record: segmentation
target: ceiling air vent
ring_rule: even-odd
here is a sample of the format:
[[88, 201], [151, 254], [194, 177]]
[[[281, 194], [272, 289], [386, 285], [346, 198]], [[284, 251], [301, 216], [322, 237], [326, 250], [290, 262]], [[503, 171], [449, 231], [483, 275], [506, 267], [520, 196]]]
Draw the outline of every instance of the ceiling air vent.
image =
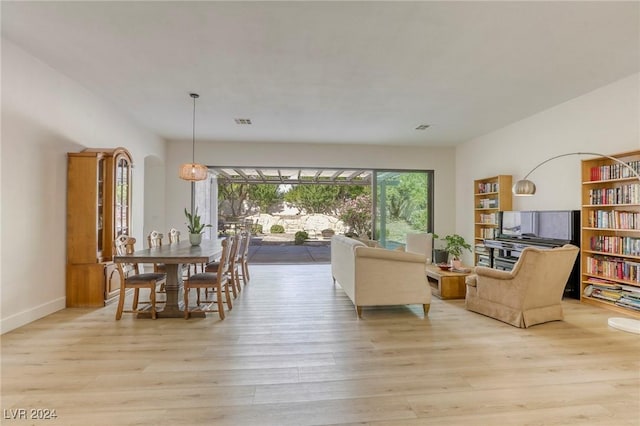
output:
[[235, 118], [234, 121], [239, 125], [250, 125], [252, 124], [251, 119], [245, 118]]
[[427, 124], [423, 124], [416, 127], [416, 130], [425, 130], [431, 126]]

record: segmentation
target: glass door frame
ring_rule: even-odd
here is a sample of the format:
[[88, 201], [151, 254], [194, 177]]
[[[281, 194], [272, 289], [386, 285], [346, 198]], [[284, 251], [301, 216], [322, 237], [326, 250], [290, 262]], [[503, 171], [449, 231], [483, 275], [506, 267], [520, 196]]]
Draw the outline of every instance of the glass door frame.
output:
[[[408, 169], [372, 169], [371, 189], [372, 193], [372, 210], [371, 214], [372, 220], [372, 227], [371, 231], [372, 239], [379, 241], [384, 248], [386, 244], [386, 240], [385, 236], [378, 235], [379, 218], [377, 212], [380, 201], [378, 198], [378, 180], [380, 174], [385, 173], [396, 173], [400, 174], [409, 173], [424, 173], [427, 178], [427, 192], [425, 195], [427, 205], [428, 217], [426, 230], [420, 230], [423, 232], [433, 233], [434, 225], [434, 170]], [[421, 232], [417, 230], [415, 232]]]

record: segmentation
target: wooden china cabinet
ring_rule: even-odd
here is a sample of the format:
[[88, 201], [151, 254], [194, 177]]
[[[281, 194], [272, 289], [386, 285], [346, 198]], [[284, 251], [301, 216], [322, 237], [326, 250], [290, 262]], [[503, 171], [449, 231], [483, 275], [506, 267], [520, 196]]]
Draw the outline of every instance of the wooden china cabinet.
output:
[[66, 307], [101, 307], [118, 295], [119, 285], [119, 276], [115, 265], [112, 261], [113, 243], [116, 236], [130, 233], [131, 215], [131, 195], [132, 161], [130, 153], [124, 147], [113, 149], [86, 149], [81, 152], [68, 154], [67, 203], [67, 256], [66, 279]]

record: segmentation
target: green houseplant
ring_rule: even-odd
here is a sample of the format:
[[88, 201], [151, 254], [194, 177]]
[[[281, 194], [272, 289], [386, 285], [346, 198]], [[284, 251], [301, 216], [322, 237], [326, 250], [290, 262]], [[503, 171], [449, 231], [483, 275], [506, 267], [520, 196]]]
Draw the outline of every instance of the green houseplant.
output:
[[471, 251], [472, 249], [471, 245], [467, 243], [463, 237], [457, 234], [447, 235], [442, 239], [446, 244], [444, 250], [451, 256], [453, 261], [460, 261], [464, 250], [468, 250]]
[[193, 213], [189, 213], [185, 207], [184, 212], [187, 219], [187, 227], [190, 235], [190, 241], [192, 245], [198, 245], [201, 243], [202, 235], [205, 227], [210, 227], [213, 225], [201, 223], [201, 217], [198, 213], [197, 206]]

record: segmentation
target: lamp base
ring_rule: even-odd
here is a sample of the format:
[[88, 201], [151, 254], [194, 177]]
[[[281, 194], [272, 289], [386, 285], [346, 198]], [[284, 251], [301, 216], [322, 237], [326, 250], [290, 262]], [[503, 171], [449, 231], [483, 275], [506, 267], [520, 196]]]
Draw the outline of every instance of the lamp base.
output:
[[625, 318], [614, 317], [608, 319], [608, 325], [613, 328], [632, 333], [640, 334], [640, 320]]

